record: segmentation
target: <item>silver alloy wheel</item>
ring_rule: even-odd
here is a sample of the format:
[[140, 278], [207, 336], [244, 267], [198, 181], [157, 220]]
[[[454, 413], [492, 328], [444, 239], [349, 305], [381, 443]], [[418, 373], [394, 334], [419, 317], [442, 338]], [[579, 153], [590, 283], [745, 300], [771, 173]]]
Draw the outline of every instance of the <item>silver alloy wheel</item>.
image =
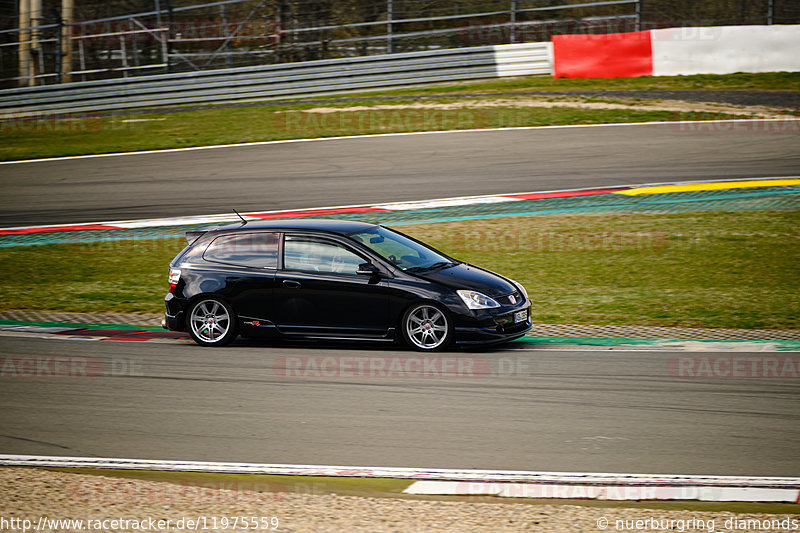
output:
[[422, 304], [411, 310], [407, 315], [404, 326], [406, 331], [407, 338], [417, 347], [424, 350], [432, 350], [438, 348], [447, 340], [448, 332], [448, 324], [447, 319], [441, 310], [431, 305]]
[[192, 309], [190, 320], [190, 326], [195, 336], [206, 343], [215, 343], [220, 341], [225, 338], [231, 327], [231, 319], [229, 314], [224, 305], [217, 301], [209, 299], [197, 303]]

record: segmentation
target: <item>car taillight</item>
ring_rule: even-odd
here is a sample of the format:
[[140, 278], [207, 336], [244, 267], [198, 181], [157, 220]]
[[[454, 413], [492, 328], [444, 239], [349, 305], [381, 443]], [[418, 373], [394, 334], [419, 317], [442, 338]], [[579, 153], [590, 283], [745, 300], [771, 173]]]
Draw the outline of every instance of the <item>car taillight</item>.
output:
[[180, 279], [181, 271], [182, 270], [178, 269], [170, 268], [169, 275], [169, 291], [172, 292], [175, 290]]

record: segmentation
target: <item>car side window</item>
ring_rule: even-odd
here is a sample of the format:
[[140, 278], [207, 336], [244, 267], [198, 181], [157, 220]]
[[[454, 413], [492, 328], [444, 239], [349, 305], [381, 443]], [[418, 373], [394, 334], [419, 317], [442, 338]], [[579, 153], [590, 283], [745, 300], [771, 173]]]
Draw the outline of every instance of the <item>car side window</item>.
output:
[[306, 237], [286, 235], [284, 246], [284, 268], [288, 270], [295, 270], [317, 272], [351, 274], [355, 275], [359, 264], [367, 262], [364, 258], [350, 251], [343, 246], [333, 242], [324, 241]]
[[278, 264], [278, 252], [279, 234], [272, 232], [257, 232], [241, 234], [219, 236], [208, 246], [203, 254], [203, 258], [208, 261], [250, 267], [276, 269]]

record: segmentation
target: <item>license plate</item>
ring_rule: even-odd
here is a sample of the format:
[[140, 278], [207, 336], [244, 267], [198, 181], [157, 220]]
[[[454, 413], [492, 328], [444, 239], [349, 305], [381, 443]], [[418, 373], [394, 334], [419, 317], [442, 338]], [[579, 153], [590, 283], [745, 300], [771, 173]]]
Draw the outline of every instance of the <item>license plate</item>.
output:
[[514, 313], [514, 323], [518, 323], [526, 321], [528, 317], [528, 311], [527, 309]]

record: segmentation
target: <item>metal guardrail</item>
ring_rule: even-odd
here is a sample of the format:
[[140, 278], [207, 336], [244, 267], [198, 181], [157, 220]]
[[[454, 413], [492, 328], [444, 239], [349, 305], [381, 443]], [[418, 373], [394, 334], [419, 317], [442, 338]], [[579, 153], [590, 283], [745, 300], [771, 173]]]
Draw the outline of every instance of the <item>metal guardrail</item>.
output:
[[[458, 2], [402, 2], [395, 0], [363, 0], [356, 10], [335, 2], [323, 8], [313, 2], [298, 0], [144, 0], [132, 3], [106, 1], [102, 14], [80, 2], [65, 1], [60, 15], [56, 10], [40, 10], [36, 0], [18, 2], [20, 27], [0, 29], [0, 88], [23, 87], [132, 76], [218, 69], [379, 54], [489, 45], [549, 41], [553, 34], [614, 33], [640, 30], [642, 19], [642, 0], [555, 0], [542, 7], [541, 0], [465, 0]], [[144, 11], [125, 13], [126, 7]]]
[[81, 113], [143, 107], [225, 102], [311, 96], [356, 90], [403, 86], [425, 83], [458, 81], [507, 76], [552, 74], [552, 51], [550, 43], [524, 43], [336, 59], [217, 70], [156, 75], [0, 90], [0, 117], [5, 118], [60, 113]]

